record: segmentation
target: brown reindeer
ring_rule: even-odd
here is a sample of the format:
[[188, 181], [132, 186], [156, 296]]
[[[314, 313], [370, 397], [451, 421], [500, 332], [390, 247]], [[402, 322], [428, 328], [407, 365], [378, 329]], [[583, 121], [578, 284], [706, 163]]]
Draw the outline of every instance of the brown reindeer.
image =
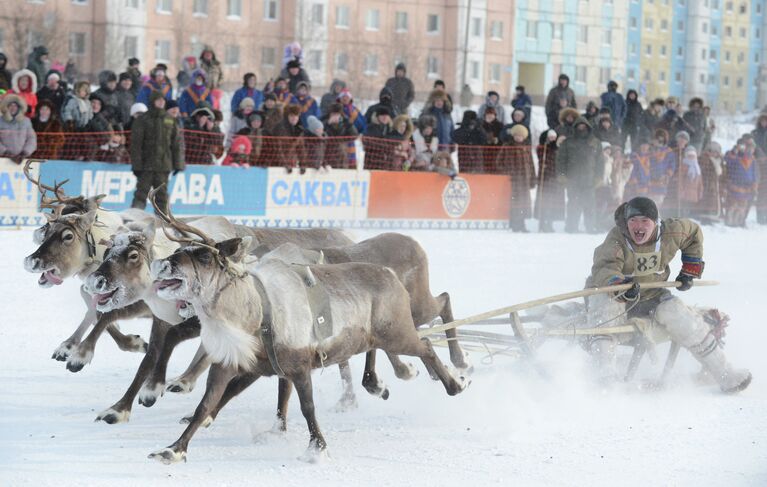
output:
[[[243, 262], [251, 243], [249, 238], [237, 238], [217, 243], [198, 232], [204, 241], [181, 248], [167, 258], [153, 261], [151, 268], [161, 298], [173, 301], [183, 300], [192, 304], [200, 320], [203, 346], [213, 361], [208, 378], [206, 392], [190, 423], [182, 435], [172, 446], [149, 455], [168, 464], [185, 458], [190, 439], [217, 406], [228, 390], [237, 392], [262, 376], [277, 375], [290, 380], [296, 388], [310, 433], [308, 455], [311, 459], [324, 453], [327, 445], [315, 419], [310, 370], [347, 360], [353, 355], [379, 348], [389, 353], [416, 356], [427, 362], [439, 377], [450, 396], [461, 392], [468, 383], [463, 377], [454, 377], [440, 361], [426, 339], [419, 339], [412, 319], [408, 293], [393, 271], [379, 265], [357, 263], [294, 267], [278, 260], [271, 260], [246, 268]], [[307, 280], [323, 287], [328, 294], [332, 315], [339, 317], [329, 338], [319, 339], [311, 323], [315, 320], [307, 296]]]

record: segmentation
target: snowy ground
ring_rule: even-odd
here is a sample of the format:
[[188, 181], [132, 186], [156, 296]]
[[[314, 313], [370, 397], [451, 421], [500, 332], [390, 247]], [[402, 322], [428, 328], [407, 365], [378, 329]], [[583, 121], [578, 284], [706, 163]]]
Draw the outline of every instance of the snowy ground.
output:
[[[99, 343], [93, 363], [74, 375], [49, 356], [80, 320], [82, 307], [74, 281], [54, 289], [37, 289], [36, 277], [22, 270], [21, 259], [33, 250], [30, 231], [0, 232], [0, 289], [4, 310], [0, 338], [0, 486], [206, 485], [653, 485], [767, 485], [767, 361], [763, 358], [767, 332], [761, 310], [767, 264], [761, 253], [767, 243], [767, 229], [736, 230], [706, 228], [706, 277], [722, 281], [721, 287], [695, 289], [684, 295], [690, 303], [715, 304], [733, 316], [726, 346], [732, 361], [753, 371], [754, 383], [739, 396], [722, 396], [715, 388], [694, 386], [690, 377], [696, 368], [688, 353], [682, 352], [669, 391], [642, 394], [629, 387], [604, 393], [591, 384], [583, 351], [558, 341], [543, 346], [541, 361], [549, 379], [518, 360], [497, 357], [491, 365], [479, 354], [472, 355], [475, 366], [472, 385], [458, 397], [448, 397], [439, 383], [431, 382], [424, 370], [413, 382], [396, 381], [387, 362], [379, 359], [379, 370], [392, 391], [388, 402], [369, 396], [357, 385], [359, 409], [344, 414], [332, 411], [341, 389], [335, 368], [314, 375], [318, 419], [329, 444], [331, 460], [315, 466], [298, 461], [309, 439], [296, 400], [291, 404], [289, 431], [283, 438], [262, 433], [271, 427], [276, 401], [276, 379], [261, 380], [231, 403], [211, 428], [199, 431], [191, 444], [187, 463], [167, 466], [148, 460], [145, 455], [174, 441], [184, 428], [176, 421], [193, 410], [202, 393], [202, 383], [189, 396], [167, 394], [150, 410], [136, 404], [129, 424], [111, 426], [92, 419], [121, 396], [141, 356], [119, 352], [107, 336]], [[435, 231], [411, 233], [424, 245], [431, 259], [433, 291], [451, 291], [456, 317], [582, 287], [594, 247], [602, 236]], [[168, 376], [181, 372], [197, 346], [190, 342], [175, 353]], [[124, 322], [122, 329], [147, 335], [147, 322]], [[658, 371], [647, 362], [639, 374], [647, 379]], [[355, 382], [359, 384], [362, 360], [352, 361]], [[358, 231], [357, 239], [371, 235]]]

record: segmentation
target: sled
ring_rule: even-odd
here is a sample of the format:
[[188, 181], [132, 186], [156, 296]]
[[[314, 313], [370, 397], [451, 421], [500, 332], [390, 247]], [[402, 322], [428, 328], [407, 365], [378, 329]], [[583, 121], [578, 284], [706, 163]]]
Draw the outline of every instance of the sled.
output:
[[[419, 336], [428, 338], [436, 346], [446, 346], [448, 339], [442, 335], [446, 330], [457, 329], [457, 339], [465, 350], [485, 353], [484, 361], [490, 361], [497, 355], [524, 359], [533, 362], [537, 348], [550, 339], [560, 339], [579, 341], [598, 335], [615, 335], [620, 344], [634, 349], [623, 379], [628, 382], [632, 380], [644, 356], [649, 354], [654, 363], [657, 359], [655, 345], [668, 341], [671, 343], [659, 381], [661, 385], [672, 370], [679, 353], [679, 345], [672, 341], [662, 328], [643, 318], [631, 318], [626, 320], [625, 324], [610, 326], [608, 321], [604, 326], [584, 327], [585, 309], [581, 313], [571, 312], [579, 306], [573, 303], [569, 313], [563, 308], [563, 320], [552, 325], [543, 323], [546, 314], [553, 309], [546, 306], [596, 295], [624, 291], [630, 288], [632, 283], [612, 286], [585, 289], [530, 301], [481, 313], [440, 325], [419, 329]], [[672, 288], [680, 286], [680, 281], [644, 283], [640, 289]], [[694, 287], [719, 285], [717, 281], [700, 280], [692, 282]], [[469, 326], [482, 326], [482, 329], [465, 328]], [[498, 331], [485, 331], [498, 326]], [[511, 333], [503, 332], [510, 328]]]

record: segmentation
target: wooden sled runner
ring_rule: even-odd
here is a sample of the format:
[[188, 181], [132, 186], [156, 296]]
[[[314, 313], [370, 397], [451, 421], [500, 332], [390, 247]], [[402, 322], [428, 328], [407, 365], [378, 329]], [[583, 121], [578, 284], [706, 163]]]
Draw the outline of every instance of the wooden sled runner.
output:
[[[584, 327], [585, 311], [575, 313], [568, 317], [566, 312], [562, 313], [563, 321], [547, 326], [541, 323], [548, 305], [596, 295], [624, 291], [630, 288], [631, 283], [613, 286], [587, 289], [551, 296], [481, 313], [448, 323], [419, 330], [419, 335], [430, 339], [435, 346], [446, 346], [448, 339], [442, 334], [449, 329], [458, 329], [457, 337], [463, 349], [469, 351], [484, 352], [489, 359], [497, 355], [534, 360], [536, 349], [551, 338], [580, 340], [597, 335], [613, 335], [619, 338], [619, 344], [634, 348], [624, 378], [625, 382], [632, 380], [644, 356], [649, 354], [654, 362], [656, 358], [655, 344], [672, 341], [659, 382], [663, 383], [674, 366], [679, 350], [679, 345], [673, 342], [660, 326], [653, 326], [649, 319], [631, 318], [621, 325], [590, 327]], [[677, 287], [682, 283], [672, 281], [641, 284], [641, 290]], [[694, 282], [694, 287], [719, 285], [717, 281], [699, 280]], [[502, 333], [504, 327], [510, 327], [512, 334]], [[490, 326], [499, 327], [498, 331], [485, 331]], [[469, 325], [481, 326], [485, 329], [464, 328]]]

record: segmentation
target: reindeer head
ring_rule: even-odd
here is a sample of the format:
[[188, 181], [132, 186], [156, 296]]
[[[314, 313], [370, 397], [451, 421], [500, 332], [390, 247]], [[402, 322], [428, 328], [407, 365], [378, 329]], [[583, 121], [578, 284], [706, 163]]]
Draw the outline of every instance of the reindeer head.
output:
[[150, 273], [150, 264], [153, 258], [152, 249], [155, 237], [155, 225], [154, 221], [140, 230], [128, 231], [114, 235], [107, 241], [102, 243], [107, 247], [102, 262], [96, 270], [88, 276], [84, 283], [84, 289], [92, 296], [96, 309], [101, 312], [106, 312], [127, 306], [141, 299], [152, 287], [153, 282]]

